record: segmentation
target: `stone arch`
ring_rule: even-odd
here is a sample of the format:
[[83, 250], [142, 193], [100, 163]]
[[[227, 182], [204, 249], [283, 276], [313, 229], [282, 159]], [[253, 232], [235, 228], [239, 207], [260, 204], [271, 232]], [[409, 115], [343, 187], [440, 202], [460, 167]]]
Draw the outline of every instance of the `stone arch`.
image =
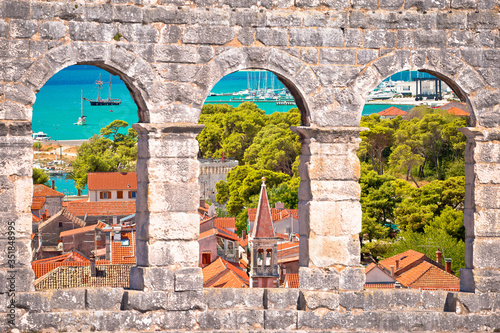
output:
[[35, 100], [35, 95], [52, 76], [59, 71], [72, 65], [92, 65], [103, 69], [114, 75], [118, 75], [124, 82], [138, 108], [139, 122], [146, 123], [150, 121], [150, 110], [154, 109], [152, 103], [151, 92], [155, 90], [155, 75], [147, 62], [135, 54], [115, 44], [104, 43], [72, 42], [52, 49], [36, 60], [19, 80], [18, 89], [23, 89], [30, 98], [25, 101], [25, 120], [31, 120], [31, 107]]
[[[413, 51], [401, 50], [392, 52], [367, 64], [349, 87], [363, 98], [385, 79], [390, 76], [399, 72], [407, 70], [417, 70], [428, 73], [440, 79], [453, 89], [462, 102], [466, 102], [471, 112], [471, 118], [472, 126], [479, 125], [484, 125], [483, 108], [478, 105], [477, 101], [484, 93], [486, 85], [482, 77], [475, 69], [462, 59], [444, 50], [440, 50], [419, 49]], [[357, 115], [357, 120], [361, 118], [362, 106]]]
[[202, 68], [197, 74], [193, 82], [198, 88], [197, 100], [192, 103], [199, 108], [196, 116], [197, 120], [201, 107], [212, 88], [225, 76], [240, 70], [254, 69], [265, 70], [274, 73], [282, 83], [286, 86], [293, 96], [297, 106], [301, 113], [302, 125], [308, 126], [311, 122], [311, 109], [308, 100], [308, 95], [315, 91], [319, 83], [310, 67], [301, 60], [280, 49], [260, 47], [247, 47], [243, 48], [233, 48], [218, 55], [205, 65]]

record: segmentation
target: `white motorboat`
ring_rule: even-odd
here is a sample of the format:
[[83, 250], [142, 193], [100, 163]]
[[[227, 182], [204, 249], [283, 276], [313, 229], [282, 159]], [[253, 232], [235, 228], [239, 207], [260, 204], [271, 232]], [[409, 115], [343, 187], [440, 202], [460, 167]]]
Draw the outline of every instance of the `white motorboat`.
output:
[[83, 90], [81, 93], [81, 115], [78, 119], [77, 123], [75, 123], [75, 125], [79, 125], [81, 126], [86, 125], [86, 116], [83, 115]]

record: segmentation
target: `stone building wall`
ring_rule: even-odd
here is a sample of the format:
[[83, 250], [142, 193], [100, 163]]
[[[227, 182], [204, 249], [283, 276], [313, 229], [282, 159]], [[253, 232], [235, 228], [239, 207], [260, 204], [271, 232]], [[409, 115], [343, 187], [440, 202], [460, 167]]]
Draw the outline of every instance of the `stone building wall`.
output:
[[227, 160], [223, 161], [219, 160], [213, 160], [199, 159], [200, 167], [200, 174], [199, 178], [200, 194], [202, 199], [209, 199], [213, 204], [217, 204], [216, 199], [216, 195], [217, 193], [215, 185], [221, 180], [226, 181], [227, 175], [232, 168], [238, 165], [238, 161], [232, 160]]
[[[121, 325], [170, 328], [187, 319], [186, 328], [229, 329], [235, 313], [250, 319], [246, 322], [264, 329], [305, 329], [319, 325], [331, 328], [354, 329], [361, 325], [367, 329], [462, 329], [481, 330], [498, 324], [496, 292], [500, 289], [500, 130], [500, 69], [499, 4], [497, 0], [294, 0], [191, 0], [136, 0], [54, 1], [2, 0], [0, 4], [0, 294], [4, 299], [12, 285], [38, 305], [22, 305], [21, 298], [16, 298], [19, 324], [23, 329], [69, 328], [68, 320], [89, 329], [117, 329]], [[361, 292], [365, 276], [359, 264], [359, 234], [361, 227], [358, 146], [363, 98], [387, 76], [403, 70], [423, 70], [444, 80], [472, 110], [472, 128], [467, 129], [465, 222], [466, 232], [466, 268], [461, 272], [462, 290], [473, 292], [474, 303], [449, 314], [439, 297], [425, 292], [426, 301], [412, 303], [414, 298], [398, 291], [390, 292], [391, 312], [371, 307], [368, 294]], [[131, 270], [131, 288], [145, 291], [129, 292], [110, 306], [117, 311], [99, 311], [94, 291], [56, 291], [44, 302], [39, 293], [32, 293], [34, 276], [30, 264], [32, 142], [31, 135], [32, 106], [40, 88], [59, 70], [75, 64], [93, 64], [122, 77], [138, 107], [139, 123], [134, 125], [139, 134], [137, 213], [137, 266]], [[293, 129], [302, 137], [302, 152], [300, 168], [299, 211], [301, 223], [300, 282], [302, 290], [333, 290], [324, 297], [363, 299], [361, 308], [332, 300], [329, 308], [274, 309], [257, 296], [257, 302], [238, 296], [237, 291], [220, 292], [229, 309], [203, 303], [198, 255], [199, 218], [197, 212], [200, 191], [197, 135], [203, 127], [197, 124], [203, 102], [213, 86], [226, 74], [245, 69], [259, 69], [273, 71], [292, 93], [302, 115], [302, 126]], [[271, 291], [262, 291], [278, 303], [293, 299]], [[63, 301], [76, 292], [73, 303]], [[408, 307], [400, 303], [402, 298], [411, 302]], [[8, 262], [8, 255], [15, 255], [15, 262]]]

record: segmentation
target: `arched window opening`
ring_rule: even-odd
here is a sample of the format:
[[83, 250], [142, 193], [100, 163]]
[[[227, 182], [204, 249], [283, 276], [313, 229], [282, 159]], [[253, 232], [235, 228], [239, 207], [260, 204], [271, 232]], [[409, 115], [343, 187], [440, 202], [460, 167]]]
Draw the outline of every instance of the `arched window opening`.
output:
[[[440, 79], [430, 74], [414, 71], [408, 71], [395, 74], [386, 79], [367, 95], [360, 126], [370, 129], [360, 133], [361, 141], [358, 153], [361, 163], [361, 203], [363, 212], [360, 238], [362, 245], [362, 262], [367, 265], [365, 289], [379, 287], [460, 290], [459, 270], [464, 267], [465, 240], [464, 215], [465, 184], [464, 157], [466, 139], [459, 129], [470, 126], [472, 112], [467, 104], [460, 101], [461, 95]], [[422, 270], [425, 265], [428, 269], [426, 273], [409, 281], [407, 277], [411, 275], [411, 270]], [[444, 258], [451, 258], [451, 264], [445, 263]]]
[[[201, 197], [200, 253], [210, 248], [210, 239], [226, 239], [234, 242], [236, 257], [225, 255], [219, 258], [229, 262], [228, 269], [239, 269], [238, 274], [242, 277], [244, 287], [260, 286], [277, 287], [282, 285], [288, 273], [298, 276], [299, 247], [298, 192], [300, 181], [298, 168], [301, 149], [298, 135], [292, 132], [289, 128], [304, 123], [304, 112], [300, 112], [301, 104], [292, 95], [293, 88], [288, 81], [270, 72], [261, 70], [246, 70], [227, 75], [214, 86], [202, 109], [199, 122], [206, 126], [198, 136], [200, 165], [205, 171], [199, 177]], [[276, 264], [286, 267], [287, 274], [280, 275], [281, 268], [269, 269]], [[214, 267], [221, 267], [217, 258], [212, 258]], [[277, 259], [273, 257], [273, 245], [277, 247]], [[220, 285], [211, 281], [210, 285]]]
[[[32, 215], [32, 267], [36, 276], [35, 290], [75, 287], [111, 286], [129, 287], [130, 268], [136, 264], [136, 237], [135, 202], [137, 194], [136, 164], [137, 160], [137, 132], [130, 127], [138, 121], [138, 108], [127, 87], [121, 79], [98, 67], [87, 65], [75, 65], [64, 69], [54, 75], [41, 89], [33, 106], [32, 128], [33, 132], [34, 166], [33, 173], [34, 191], [31, 209]], [[82, 279], [65, 276], [69, 271], [68, 266]], [[111, 279], [117, 274], [123, 278], [117, 283]], [[71, 281], [71, 284], [59, 285], [59, 281]]]

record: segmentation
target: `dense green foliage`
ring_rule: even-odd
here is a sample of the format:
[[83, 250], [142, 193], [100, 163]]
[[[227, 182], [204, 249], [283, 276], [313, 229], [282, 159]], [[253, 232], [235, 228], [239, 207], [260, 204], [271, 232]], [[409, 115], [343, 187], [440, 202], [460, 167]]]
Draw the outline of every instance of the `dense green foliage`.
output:
[[48, 173], [47, 173], [43, 170], [39, 168], [33, 168], [33, 172], [32, 176], [33, 180], [33, 184], [44, 184], [49, 181], [50, 177]]
[[362, 118], [361, 125], [371, 130], [361, 133], [362, 142], [358, 154], [362, 163], [362, 171], [360, 182], [362, 191], [361, 202], [363, 210], [362, 233], [364, 241], [363, 253], [380, 259], [411, 249], [421, 252], [432, 253], [439, 249], [443, 251], [446, 257], [452, 258], [454, 270], [458, 272], [458, 267], [463, 267], [465, 231], [463, 224], [463, 215], [465, 191], [464, 162], [465, 138], [457, 129], [467, 126], [468, 119], [451, 116], [442, 110], [419, 107], [412, 109], [407, 118], [382, 119], [376, 113]]
[[207, 158], [219, 158], [223, 156], [237, 159], [240, 164], [228, 173], [226, 181], [221, 181], [216, 184], [217, 194], [216, 199], [218, 203], [226, 205], [227, 214], [237, 217], [237, 226], [239, 232], [246, 227], [246, 208], [257, 206], [259, 194], [263, 175], [266, 179], [266, 184], [271, 205], [279, 201], [284, 202], [287, 208], [297, 208], [298, 200], [298, 188], [300, 181], [298, 174], [298, 166], [301, 147], [297, 135], [290, 130], [290, 126], [300, 126], [300, 114], [297, 108], [285, 113], [276, 112], [271, 115], [267, 115], [254, 104], [249, 102], [241, 104], [235, 108], [228, 105], [204, 105], [199, 122], [206, 126], [198, 136], [200, 148], [200, 157]]
[[99, 135], [95, 135], [79, 147], [77, 153], [77, 157], [73, 165], [73, 171], [67, 174], [66, 179], [71, 179], [75, 181], [76, 188], [80, 190], [84, 189], [87, 183], [87, 172], [105, 172], [128, 171], [135, 171], [137, 156], [137, 133], [134, 129], [129, 128], [127, 134], [122, 133], [124, 129], [128, 127], [128, 123], [121, 120], [115, 120], [101, 130]]

